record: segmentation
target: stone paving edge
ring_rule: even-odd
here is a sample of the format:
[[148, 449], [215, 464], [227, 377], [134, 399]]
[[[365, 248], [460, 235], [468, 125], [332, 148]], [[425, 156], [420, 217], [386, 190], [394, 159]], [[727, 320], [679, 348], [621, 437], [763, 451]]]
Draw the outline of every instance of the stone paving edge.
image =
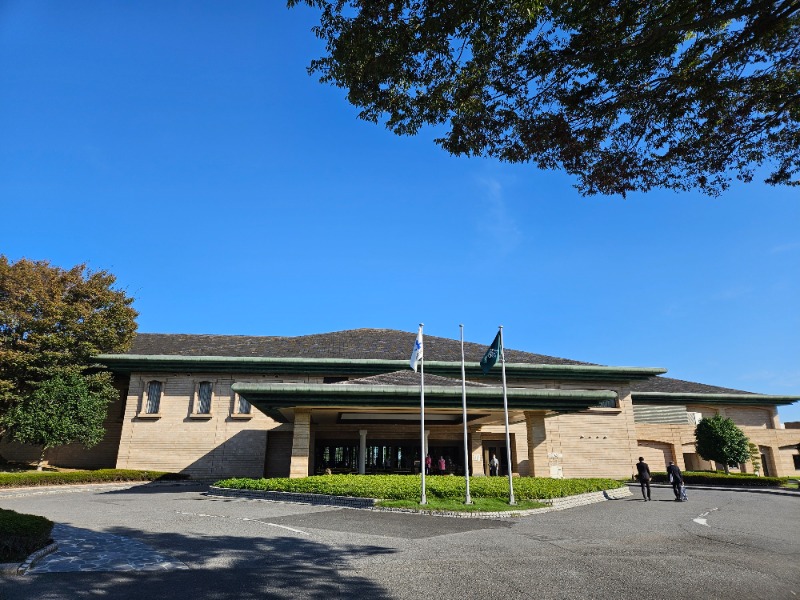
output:
[[318, 494], [308, 494], [272, 491], [242, 490], [218, 487], [211, 485], [206, 495], [214, 497], [247, 499], [248, 500], [297, 503], [391, 512], [460, 518], [482, 518], [486, 519], [511, 518], [562, 510], [575, 507], [628, 497], [633, 495], [628, 486], [560, 498], [538, 500], [550, 506], [542, 508], [515, 511], [483, 512], [471, 512], [420, 510], [397, 508], [376, 507], [377, 500], [373, 498], [363, 498], [347, 497]]
[[40, 549], [28, 556], [26, 560], [21, 563], [6, 563], [0, 564], [0, 574], [7, 575], [24, 575], [27, 570], [31, 568], [40, 560], [44, 557], [58, 550], [58, 544], [54, 542]]

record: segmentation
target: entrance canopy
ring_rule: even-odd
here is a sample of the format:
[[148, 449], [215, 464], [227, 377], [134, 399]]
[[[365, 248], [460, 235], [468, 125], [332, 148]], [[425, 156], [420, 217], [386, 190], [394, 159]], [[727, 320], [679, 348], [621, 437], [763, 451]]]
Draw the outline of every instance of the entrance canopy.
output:
[[[290, 422], [295, 407], [339, 412], [339, 422], [376, 421], [407, 421], [415, 419], [414, 413], [420, 406], [419, 375], [409, 371], [405, 371], [332, 384], [282, 383], [235, 383], [231, 388], [258, 409], [279, 422]], [[535, 411], [576, 412], [616, 400], [617, 393], [607, 390], [579, 390], [508, 388], [507, 395], [509, 412]], [[425, 402], [426, 409], [442, 415], [442, 419], [451, 423], [459, 423], [462, 404], [461, 381], [444, 377], [426, 375]], [[473, 419], [503, 410], [503, 392], [501, 387], [467, 382], [467, 409]]]

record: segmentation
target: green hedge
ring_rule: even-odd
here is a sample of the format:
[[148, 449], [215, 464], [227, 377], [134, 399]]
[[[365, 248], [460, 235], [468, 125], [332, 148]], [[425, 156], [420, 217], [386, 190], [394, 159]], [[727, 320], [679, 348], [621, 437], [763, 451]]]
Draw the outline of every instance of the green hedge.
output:
[[[421, 485], [420, 476], [408, 475], [324, 475], [304, 478], [244, 479], [229, 479], [216, 482], [216, 486], [235, 489], [325, 494], [344, 496], [399, 500], [419, 499]], [[610, 479], [560, 479], [521, 477], [514, 479], [515, 497], [520, 500], [548, 499], [623, 487], [623, 483]], [[465, 482], [462, 477], [446, 476], [426, 476], [427, 496], [445, 499], [463, 499], [465, 492]], [[478, 477], [469, 479], [471, 496], [477, 498], [508, 498], [508, 479], [504, 477]]]
[[48, 544], [50, 540], [50, 535], [54, 524], [44, 517], [18, 513], [11, 510], [0, 509], [0, 562], [8, 562], [23, 561], [27, 556]]
[[120, 470], [114, 468], [90, 471], [56, 472], [34, 471], [11, 473], [0, 473], [0, 488], [44, 486], [68, 484], [114, 482], [170, 480], [188, 479], [186, 475], [154, 471]]
[[[783, 477], [759, 477], [751, 474], [733, 473], [729, 474], [714, 472], [683, 472], [684, 482], [688, 485], [697, 484], [702, 485], [740, 487], [754, 486], [759, 487], [779, 487], [787, 482], [789, 478]], [[668, 483], [668, 478], [665, 472], [661, 473], [657, 472], [652, 474], [652, 481], [658, 483]]]

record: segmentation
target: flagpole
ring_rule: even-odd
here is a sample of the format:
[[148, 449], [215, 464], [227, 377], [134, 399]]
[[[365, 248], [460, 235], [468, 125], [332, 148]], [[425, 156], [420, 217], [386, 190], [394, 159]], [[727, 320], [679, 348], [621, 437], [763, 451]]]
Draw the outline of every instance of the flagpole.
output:
[[[421, 459], [420, 463], [421, 471], [421, 496], [420, 505], [427, 505], [426, 490], [426, 458], [425, 436], [424, 397], [424, 344], [422, 354], [420, 358], [420, 411], [421, 433]], [[420, 322], [419, 327], [419, 334], [422, 338], [424, 324]]]
[[470, 452], [468, 448], [467, 421], [466, 394], [465, 369], [463, 324], [460, 325], [461, 339], [461, 363], [462, 385], [462, 412], [463, 428], [464, 450], [464, 463], [466, 488], [465, 499], [465, 504], [472, 504], [470, 492], [469, 459]]
[[504, 410], [506, 449], [509, 484], [509, 505], [516, 505], [513, 488], [510, 441], [507, 396], [507, 389], [505, 365], [503, 334], [503, 325], [499, 326], [501, 356], [500, 356], [502, 371], [503, 400]]

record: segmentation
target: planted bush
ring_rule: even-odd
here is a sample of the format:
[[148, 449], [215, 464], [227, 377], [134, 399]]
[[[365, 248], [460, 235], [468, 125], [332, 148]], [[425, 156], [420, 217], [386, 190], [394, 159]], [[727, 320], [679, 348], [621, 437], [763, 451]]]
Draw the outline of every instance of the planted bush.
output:
[[[413, 500], [419, 498], [421, 484], [419, 476], [403, 475], [325, 475], [304, 478], [242, 479], [228, 479], [217, 482], [215, 486], [235, 489], [303, 493], [399, 500]], [[622, 487], [623, 483], [610, 479], [557, 479], [522, 477], [514, 479], [515, 498], [522, 500], [549, 499]], [[426, 476], [426, 491], [428, 496], [445, 499], [459, 499], [465, 496], [465, 482], [463, 478], [450, 476]], [[509, 494], [507, 478], [493, 477], [470, 478], [471, 496], [477, 498], [507, 498]]]
[[37, 550], [46, 546], [50, 540], [53, 523], [44, 517], [18, 513], [11, 510], [0, 509], [0, 562], [9, 562], [22, 561], [29, 555]]
[[187, 479], [187, 475], [153, 471], [122, 470], [116, 469], [103, 469], [91, 471], [56, 472], [43, 472], [33, 471], [14, 473], [0, 473], [0, 488], [9, 487], [19, 487], [42, 486], [70, 484], [139, 481], [174, 480]]
[[[712, 485], [738, 487], [756, 486], [759, 487], [778, 487], [787, 482], [788, 478], [784, 477], [760, 477], [753, 474], [740, 473], [726, 474], [722, 472], [683, 472], [684, 482], [688, 485]], [[653, 482], [662, 483], [668, 482], [667, 473], [652, 473], [652, 478]]]

